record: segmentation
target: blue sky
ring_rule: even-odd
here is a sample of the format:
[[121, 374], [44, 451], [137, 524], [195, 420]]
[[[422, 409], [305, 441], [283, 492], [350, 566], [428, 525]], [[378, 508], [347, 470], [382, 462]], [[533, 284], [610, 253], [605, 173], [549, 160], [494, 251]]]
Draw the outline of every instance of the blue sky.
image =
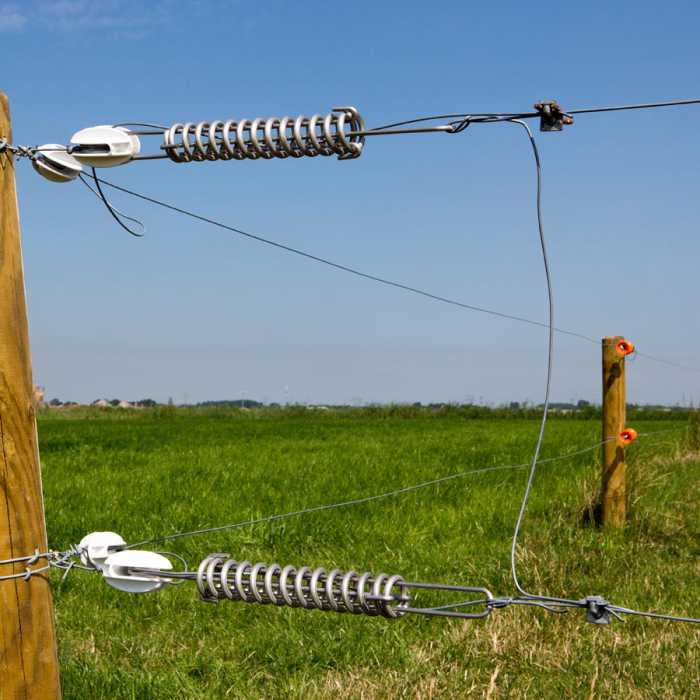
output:
[[[76, 130], [92, 125], [128, 121], [174, 122], [324, 112], [338, 104], [356, 104], [370, 125], [439, 112], [528, 110], [539, 98], [556, 98], [566, 108], [700, 96], [698, 3], [596, 2], [572, 5], [387, 2], [326, 3], [134, 2], [77, 0], [11, 3], [0, 0], [0, 36], [4, 69], [1, 87], [11, 97], [16, 143], [67, 142]], [[100, 396], [185, 401], [244, 397], [280, 401], [337, 402], [398, 401], [541, 401], [545, 363], [545, 331], [449, 307], [351, 277], [119, 195], [114, 204], [146, 222], [147, 236], [139, 241], [122, 232], [81, 184], [56, 185], [40, 179], [24, 161], [18, 175], [35, 378], [53, 397], [86, 401]], [[521, 130], [510, 125], [473, 127], [462, 134], [375, 138], [355, 162], [322, 159], [177, 165], [166, 161], [132, 164], [104, 172], [107, 179], [319, 255], [470, 303], [544, 320], [546, 298], [537, 238], [532, 157]], [[646, 352], [700, 367], [698, 306], [700, 106], [632, 113], [583, 116], [562, 134], [537, 134], [544, 163], [544, 209], [554, 277], [558, 325], [594, 336], [624, 333]], [[599, 347], [560, 335], [554, 377], [554, 399], [599, 398]], [[630, 367], [630, 401], [700, 401], [700, 375], [640, 359]]]

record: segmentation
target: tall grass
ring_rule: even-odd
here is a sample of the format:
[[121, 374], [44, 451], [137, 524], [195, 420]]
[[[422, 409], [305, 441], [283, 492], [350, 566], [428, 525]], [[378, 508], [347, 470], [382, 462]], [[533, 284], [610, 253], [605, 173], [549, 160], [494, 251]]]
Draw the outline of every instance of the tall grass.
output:
[[[698, 686], [699, 631], [689, 626], [637, 620], [601, 627], [586, 624], [577, 612], [561, 617], [528, 608], [498, 610], [484, 622], [455, 622], [408, 617], [397, 621], [233, 603], [202, 605], [190, 584], [138, 597], [111, 590], [95, 575], [76, 571], [64, 582], [54, 579], [64, 692], [67, 698], [232, 698], [559, 697], [690, 698]], [[458, 471], [529, 461], [537, 425], [535, 417], [478, 418], [457, 410], [253, 410], [90, 411], [42, 414], [40, 432], [49, 537], [53, 547], [65, 546], [93, 530], [117, 530], [129, 541], [371, 494]], [[628, 606], [698, 614], [698, 459], [681, 446], [681, 438], [671, 433], [640, 440], [629, 452], [630, 466], [646, 476], [637, 483], [631, 521], [623, 532], [607, 532], [581, 525], [580, 514], [586, 484], [596, 485], [599, 473], [594, 452], [541, 466], [525, 522], [519, 558], [520, 576], [527, 589], [577, 598], [594, 593]], [[406, 578], [485, 585], [499, 595], [513, 592], [508, 573], [509, 542], [527, 473], [518, 469], [470, 477], [373, 504], [295, 518], [264, 526], [172, 541], [168, 546], [193, 564], [212, 551], [228, 551], [236, 558], [403, 574]], [[550, 423], [543, 458], [596, 443], [599, 437], [598, 421], [568, 418]], [[655, 430], [656, 423], [634, 423], [641, 432]], [[685, 428], [683, 419], [661, 426]]]

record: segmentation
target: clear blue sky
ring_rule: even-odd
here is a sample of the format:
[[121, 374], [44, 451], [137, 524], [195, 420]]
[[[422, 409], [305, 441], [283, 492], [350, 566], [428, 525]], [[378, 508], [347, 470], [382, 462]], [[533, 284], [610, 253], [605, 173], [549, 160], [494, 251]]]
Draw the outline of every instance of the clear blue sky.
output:
[[[10, 95], [17, 143], [67, 142], [80, 127], [125, 121], [175, 122], [321, 112], [339, 104], [356, 104], [370, 125], [429, 113], [528, 110], [536, 99], [557, 98], [566, 108], [700, 96], [700, 6], [695, 2], [537, 3], [311, 2], [132, 2], [79, 0], [0, 2], [0, 37], [4, 70], [0, 87]], [[234, 398], [320, 402], [387, 401], [542, 400], [545, 330], [462, 311], [375, 285], [117, 195], [114, 204], [147, 223], [147, 237], [137, 241], [121, 231], [80, 183], [58, 185], [43, 181], [25, 161], [17, 169], [36, 382], [46, 385], [48, 397], [87, 401], [100, 396], [185, 401]], [[433, 135], [371, 140], [359, 160], [312, 159], [179, 165], [168, 162], [134, 164], [103, 172], [108, 179], [332, 259], [471, 303], [545, 320], [546, 300], [536, 232], [533, 165], [527, 141], [516, 126], [474, 127], [459, 136]], [[700, 106], [581, 118], [562, 134], [537, 134], [544, 162], [544, 209], [555, 283], [558, 325], [594, 336], [623, 333], [648, 352], [700, 367], [698, 309]], [[599, 399], [599, 348], [561, 335], [557, 340], [554, 399]], [[630, 400], [676, 402], [700, 399], [700, 376], [638, 359], [630, 370]]]

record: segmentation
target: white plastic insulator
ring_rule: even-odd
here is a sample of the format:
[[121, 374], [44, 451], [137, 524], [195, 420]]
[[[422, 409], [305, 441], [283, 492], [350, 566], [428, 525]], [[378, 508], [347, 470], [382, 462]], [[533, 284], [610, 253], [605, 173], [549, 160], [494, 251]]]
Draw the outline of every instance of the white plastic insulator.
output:
[[119, 534], [112, 532], [94, 532], [87, 535], [80, 541], [79, 547], [82, 551], [80, 556], [83, 566], [91, 566], [101, 571], [104, 571], [105, 565], [105, 560], [112, 554], [114, 549], [126, 545], [125, 541]]
[[82, 164], [94, 167], [114, 167], [125, 163], [129, 161], [140, 152], [140, 142], [137, 136], [133, 134], [126, 128], [107, 125], [102, 125], [84, 129], [75, 133], [71, 139], [71, 154]]
[[33, 167], [40, 175], [53, 182], [69, 182], [75, 180], [82, 171], [82, 166], [74, 157], [67, 153], [66, 146], [58, 144], [45, 144], [37, 148], [32, 163]]
[[163, 577], [159, 574], [131, 573], [129, 569], [140, 568], [164, 570], [172, 570], [172, 564], [167, 558], [155, 552], [136, 550], [123, 550], [110, 555], [106, 560], [103, 574], [105, 581], [111, 586], [119, 590], [131, 593], [144, 593], [156, 590], [172, 580]]

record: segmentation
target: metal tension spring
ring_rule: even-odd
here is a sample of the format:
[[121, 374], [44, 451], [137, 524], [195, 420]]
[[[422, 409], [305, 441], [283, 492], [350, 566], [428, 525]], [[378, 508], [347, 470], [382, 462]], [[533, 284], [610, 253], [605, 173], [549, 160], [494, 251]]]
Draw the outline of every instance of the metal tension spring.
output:
[[362, 151], [365, 137], [348, 134], [365, 130], [364, 121], [355, 107], [340, 107], [325, 115], [281, 117], [190, 123], [176, 123], [164, 132], [164, 141], [162, 148], [170, 159], [178, 163], [197, 161], [264, 159], [311, 156], [337, 156], [339, 160], [358, 158]]
[[[295, 607], [342, 613], [346, 612], [397, 619], [407, 613], [413, 613], [446, 617], [477, 618], [486, 617], [491, 611], [492, 594], [486, 589], [453, 585], [408, 582], [398, 575], [346, 572], [335, 569], [327, 571], [323, 568], [298, 567], [233, 560], [228, 554], [218, 553], [210, 555], [203, 560], [194, 576], [200, 595], [204, 601], [211, 602], [226, 600]], [[411, 608], [411, 589], [424, 589], [482, 594], [483, 599], [471, 603], [484, 605], [481, 612], [467, 613], [451, 610], [449, 605], [438, 608]]]

